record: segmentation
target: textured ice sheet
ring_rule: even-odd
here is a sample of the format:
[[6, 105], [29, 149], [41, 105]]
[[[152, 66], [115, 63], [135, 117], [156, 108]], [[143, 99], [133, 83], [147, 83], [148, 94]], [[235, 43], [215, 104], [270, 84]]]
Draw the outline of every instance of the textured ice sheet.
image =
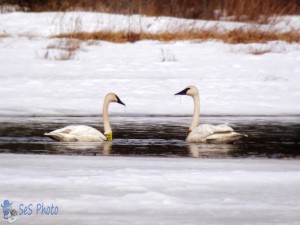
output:
[[110, 157], [54, 156], [24, 155], [0, 154], [0, 177], [1, 183], [0, 188], [1, 198], [13, 201], [15, 205], [22, 203], [26, 204], [41, 202], [58, 205], [60, 212], [58, 216], [22, 216], [19, 222], [23, 221], [27, 224], [51, 224], [55, 223], [66, 224], [227, 224], [298, 224], [300, 218], [299, 214], [300, 206], [299, 190], [300, 186], [300, 165], [298, 160], [271, 160], [227, 159], [215, 160], [211, 159], [171, 158], [146, 158]]

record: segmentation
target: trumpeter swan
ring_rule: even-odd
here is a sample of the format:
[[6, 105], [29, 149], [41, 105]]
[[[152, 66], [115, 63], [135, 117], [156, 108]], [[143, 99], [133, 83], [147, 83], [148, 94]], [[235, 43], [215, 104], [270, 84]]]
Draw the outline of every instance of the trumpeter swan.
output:
[[186, 139], [187, 142], [200, 143], [232, 143], [238, 140], [247, 135], [240, 134], [235, 132], [231, 127], [226, 124], [222, 124], [216, 126], [208, 124], [203, 124], [198, 126], [200, 110], [200, 102], [199, 93], [197, 87], [191, 85], [186, 88], [180, 92], [179, 92], [174, 95], [188, 95], [193, 97], [194, 103], [194, 112], [192, 122], [189, 128], [189, 134]]
[[109, 121], [108, 113], [108, 109], [110, 102], [116, 102], [120, 104], [125, 105], [116, 94], [112, 93], [108, 93], [105, 97], [103, 105], [103, 115], [104, 131], [104, 135], [99, 131], [92, 127], [84, 125], [73, 125], [58, 129], [48, 133], [43, 134], [49, 137], [54, 140], [58, 141], [67, 142], [92, 142], [107, 141], [111, 141], [112, 139], [112, 132], [111, 127]]

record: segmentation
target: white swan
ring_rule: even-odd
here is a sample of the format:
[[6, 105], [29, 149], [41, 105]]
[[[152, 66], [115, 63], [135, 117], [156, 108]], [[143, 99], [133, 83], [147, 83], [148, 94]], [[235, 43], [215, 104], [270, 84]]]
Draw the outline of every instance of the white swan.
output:
[[208, 124], [203, 124], [198, 126], [200, 110], [200, 103], [199, 93], [197, 87], [191, 85], [186, 88], [180, 92], [179, 92], [174, 95], [188, 95], [193, 97], [194, 103], [194, 112], [192, 122], [188, 132], [190, 132], [186, 139], [187, 142], [200, 143], [232, 143], [242, 138], [243, 137], [247, 137], [247, 135], [240, 134], [235, 132], [232, 128], [225, 124], [218, 125], [216, 126]]
[[103, 115], [104, 131], [104, 135], [99, 131], [92, 127], [84, 125], [73, 125], [58, 129], [48, 133], [43, 134], [49, 137], [54, 140], [58, 141], [67, 142], [87, 142], [112, 141], [112, 132], [109, 121], [108, 112], [108, 107], [110, 102], [116, 102], [120, 104], [125, 105], [116, 94], [112, 93], [108, 93], [105, 97], [103, 105]]

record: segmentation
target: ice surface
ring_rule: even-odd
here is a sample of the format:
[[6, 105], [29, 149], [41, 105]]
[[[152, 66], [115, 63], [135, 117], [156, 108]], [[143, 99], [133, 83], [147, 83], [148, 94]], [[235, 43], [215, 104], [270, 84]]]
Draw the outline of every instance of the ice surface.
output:
[[13, 201], [14, 205], [36, 203], [53, 204], [58, 206], [60, 211], [59, 216], [20, 216], [22, 223], [31, 224], [172, 224], [282, 224], [297, 225], [300, 219], [300, 200], [299, 196], [300, 180], [300, 163], [296, 160], [211, 159], [171, 158], [90, 157], [74, 156], [49, 156], [0, 154], [0, 178], [1, 182], [0, 189], [1, 197]]
[[[60, 51], [50, 48], [60, 40], [47, 38], [47, 36], [74, 29], [76, 18], [81, 18], [80, 26], [82, 30], [92, 31], [99, 29], [122, 29], [128, 26], [128, 20], [135, 26], [141, 17], [143, 25], [152, 32], [192, 23], [201, 26], [216, 26], [215, 22], [185, 20], [164, 17], [154, 18], [135, 16], [130, 19], [126, 16], [79, 12], [62, 14], [56, 13], [16, 13], [0, 14], [0, 33], [10, 34], [10, 38], [0, 38], [0, 102], [0, 115], [55, 115], [59, 114], [86, 115], [101, 113], [103, 99], [106, 93], [113, 91], [127, 104], [126, 109], [114, 104], [110, 108], [110, 112], [134, 114], [179, 115], [192, 114], [192, 100], [187, 97], [175, 97], [174, 94], [191, 84], [198, 86], [201, 94], [201, 114], [228, 115], [263, 115], [300, 114], [300, 75], [300, 63], [299, 44], [290, 44], [283, 42], [272, 42], [264, 44], [232, 45], [214, 41], [200, 42], [176, 42], [162, 43], [154, 41], [144, 41], [133, 44], [115, 44], [103, 42], [81, 43], [81, 49], [77, 51], [73, 60], [65, 61], [55, 60]], [[277, 23], [279, 28], [289, 26], [300, 27], [299, 17], [288, 17]], [[219, 22], [227, 29], [246, 25], [232, 22]], [[270, 49], [269, 53], [258, 55], [249, 54], [249, 52]], [[45, 54], [49, 55], [50, 59], [44, 59]]]

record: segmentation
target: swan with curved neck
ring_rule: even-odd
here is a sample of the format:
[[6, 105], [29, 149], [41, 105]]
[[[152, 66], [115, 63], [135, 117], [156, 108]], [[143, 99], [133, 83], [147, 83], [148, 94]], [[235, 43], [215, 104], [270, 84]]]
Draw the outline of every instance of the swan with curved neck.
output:
[[189, 134], [186, 139], [187, 142], [202, 143], [232, 143], [246, 136], [247, 138], [247, 135], [240, 134], [235, 132], [231, 127], [226, 124], [216, 125], [218, 126], [207, 124], [203, 124], [198, 127], [200, 112], [200, 100], [199, 93], [197, 87], [191, 85], [174, 95], [187, 95], [192, 97], [194, 101], [194, 112], [192, 122], [189, 128]]
[[103, 115], [102, 113], [103, 118], [104, 128], [104, 136], [101, 132], [94, 128], [89, 126], [83, 125], [72, 125], [46, 133], [44, 135], [49, 137], [54, 140], [58, 141], [67, 142], [91, 142], [108, 141], [112, 141], [112, 132], [111, 127], [109, 121], [108, 111], [109, 105], [111, 102], [115, 102], [120, 104], [125, 105], [116, 94], [112, 93], [108, 93], [105, 97], [103, 105]]

